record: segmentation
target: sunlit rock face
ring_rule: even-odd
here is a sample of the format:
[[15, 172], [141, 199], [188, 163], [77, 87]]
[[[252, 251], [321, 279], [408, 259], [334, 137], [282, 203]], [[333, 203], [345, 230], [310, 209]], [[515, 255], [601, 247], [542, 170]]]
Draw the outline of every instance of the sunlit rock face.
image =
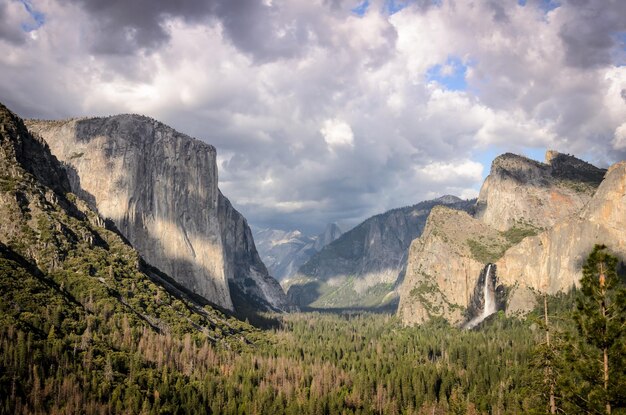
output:
[[595, 244], [606, 244], [623, 262], [626, 258], [626, 162], [622, 161], [610, 167], [604, 179], [594, 196], [580, 213], [571, 219], [561, 221], [552, 228], [534, 237], [527, 238], [518, 245], [509, 249], [498, 263], [499, 274], [502, 281], [510, 285], [515, 283], [532, 288], [538, 291], [552, 294], [557, 292], [566, 290], [578, 284], [582, 271], [582, 265]]
[[174, 278], [189, 289], [216, 304], [232, 310], [233, 306], [228, 281], [233, 281], [236, 285], [251, 273], [250, 279], [264, 287], [255, 291], [251, 288], [270, 308], [282, 309], [285, 303], [284, 294], [277, 284], [261, 284], [268, 276], [262, 263], [246, 268], [245, 259], [255, 256], [256, 252], [246, 221], [219, 192], [215, 148], [178, 132], [150, 118], [134, 115], [121, 115], [112, 117], [81, 119], [65, 121], [29, 121], [28, 127], [47, 141], [53, 154], [65, 163], [73, 191], [90, 203], [103, 216], [113, 221], [119, 230], [148, 262]]
[[473, 216], [439, 208], [432, 211], [422, 237], [413, 242], [409, 251], [405, 281], [400, 290], [401, 298], [398, 313], [405, 324], [420, 324], [434, 317], [442, 317], [452, 323], [458, 324], [471, 313], [467, 292], [478, 285], [481, 272], [488, 263], [495, 263], [498, 270], [498, 289], [507, 293], [507, 302], [502, 306], [509, 315], [522, 315], [533, 307], [536, 293], [565, 291], [578, 283], [583, 261], [595, 243], [605, 243], [617, 253], [624, 253], [624, 217], [623, 162], [613, 166], [605, 177], [606, 170], [597, 168], [572, 156], [548, 151], [545, 164], [512, 154], [505, 154], [494, 159], [490, 174], [482, 186]]
[[542, 163], [509, 153], [499, 156], [493, 161], [490, 173], [482, 186], [477, 203], [475, 217], [496, 229], [502, 231], [518, 226], [531, 226], [542, 229], [550, 228], [563, 219], [580, 211], [591, 198], [602, 179], [605, 171], [569, 155], [549, 151], [546, 155], [546, 162]]
[[465, 318], [465, 311], [469, 305], [479, 277], [486, 263], [472, 248], [474, 242], [489, 247], [498, 247], [505, 244], [506, 240], [499, 232], [471, 216], [466, 212], [455, 210], [439, 205], [430, 212], [423, 235], [412, 242], [408, 255], [405, 279], [400, 289], [400, 301], [398, 313], [404, 323], [410, 325], [423, 323], [434, 317], [441, 317], [453, 324], [461, 324]]

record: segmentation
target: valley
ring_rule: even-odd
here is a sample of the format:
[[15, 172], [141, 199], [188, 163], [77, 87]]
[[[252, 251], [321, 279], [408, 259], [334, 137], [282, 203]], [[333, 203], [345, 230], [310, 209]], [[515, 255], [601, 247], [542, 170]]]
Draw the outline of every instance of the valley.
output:
[[[626, 407], [626, 233], [626, 161], [601, 169], [570, 155], [548, 151], [544, 163], [509, 153], [497, 156], [476, 200], [445, 196], [378, 214], [343, 232], [333, 223], [318, 237], [307, 237], [296, 231], [253, 230], [218, 187], [217, 149], [148, 117], [129, 115], [56, 121], [24, 120], [0, 104], [0, 414], [50, 413], [381, 414], [480, 414], [545, 413], [550, 396], [564, 413], [592, 412], [610, 404], [617, 414]], [[263, 238], [258, 252], [254, 235]], [[594, 363], [603, 355], [605, 368]], [[268, 268], [261, 258], [272, 258]]]

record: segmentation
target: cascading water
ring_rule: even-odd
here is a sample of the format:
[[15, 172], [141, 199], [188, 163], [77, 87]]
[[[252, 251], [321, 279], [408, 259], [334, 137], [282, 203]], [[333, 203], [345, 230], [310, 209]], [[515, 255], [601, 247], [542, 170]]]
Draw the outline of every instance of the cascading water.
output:
[[483, 296], [483, 308], [481, 313], [465, 324], [464, 328], [471, 329], [480, 323], [487, 317], [497, 311], [497, 307], [495, 295], [495, 279], [492, 275], [492, 270], [493, 264], [488, 264], [484, 273], [483, 290], [482, 292]]

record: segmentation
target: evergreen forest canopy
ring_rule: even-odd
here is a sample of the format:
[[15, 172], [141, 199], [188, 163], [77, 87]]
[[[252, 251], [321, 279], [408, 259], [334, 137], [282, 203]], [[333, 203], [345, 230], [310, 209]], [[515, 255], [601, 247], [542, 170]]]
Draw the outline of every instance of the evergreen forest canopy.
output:
[[[598, 246], [587, 262], [580, 290], [547, 298], [549, 317], [546, 327], [543, 305], [523, 320], [506, 318], [501, 312], [488, 319], [479, 330], [463, 331], [438, 320], [421, 327], [403, 327], [394, 316], [374, 314], [329, 314], [307, 313], [276, 316], [280, 326], [261, 333], [248, 328], [249, 341], [236, 349], [224, 342], [216, 342], [200, 332], [161, 332], [114, 309], [96, 305], [89, 308], [61, 295], [48, 276], [35, 278], [17, 260], [1, 259], [2, 311], [0, 329], [0, 396], [2, 413], [225, 413], [326, 414], [343, 413], [366, 414], [412, 414], [547, 413], [552, 392], [558, 413], [606, 413], [609, 404], [613, 413], [625, 413], [626, 403], [624, 283], [616, 272], [617, 260]], [[605, 389], [602, 349], [607, 348], [609, 378]], [[546, 332], [551, 333], [551, 343], [545, 344]], [[605, 290], [598, 288], [604, 274]], [[599, 307], [604, 303], [605, 316]], [[21, 311], [15, 311], [17, 301]]]

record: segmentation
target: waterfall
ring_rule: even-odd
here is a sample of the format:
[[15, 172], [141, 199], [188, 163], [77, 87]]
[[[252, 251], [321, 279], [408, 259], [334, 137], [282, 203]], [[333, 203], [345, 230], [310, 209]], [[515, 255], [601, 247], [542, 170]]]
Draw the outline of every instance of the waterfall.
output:
[[484, 304], [483, 311], [482, 315], [483, 319], [497, 311], [496, 307], [495, 290], [494, 278], [492, 278], [491, 271], [493, 264], [489, 264], [485, 275], [485, 279], [483, 291], [484, 299]]
[[495, 279], [492, 275], [492, 270], [493, 264], [488, 264], [484, 273], [483, 290], [482, 292], [483, 296], [483, 311], [465, 324], [464, 328], [471, 329], [480, 323], [490, 315], [495, 313], [497, 309], [495, 294]]

